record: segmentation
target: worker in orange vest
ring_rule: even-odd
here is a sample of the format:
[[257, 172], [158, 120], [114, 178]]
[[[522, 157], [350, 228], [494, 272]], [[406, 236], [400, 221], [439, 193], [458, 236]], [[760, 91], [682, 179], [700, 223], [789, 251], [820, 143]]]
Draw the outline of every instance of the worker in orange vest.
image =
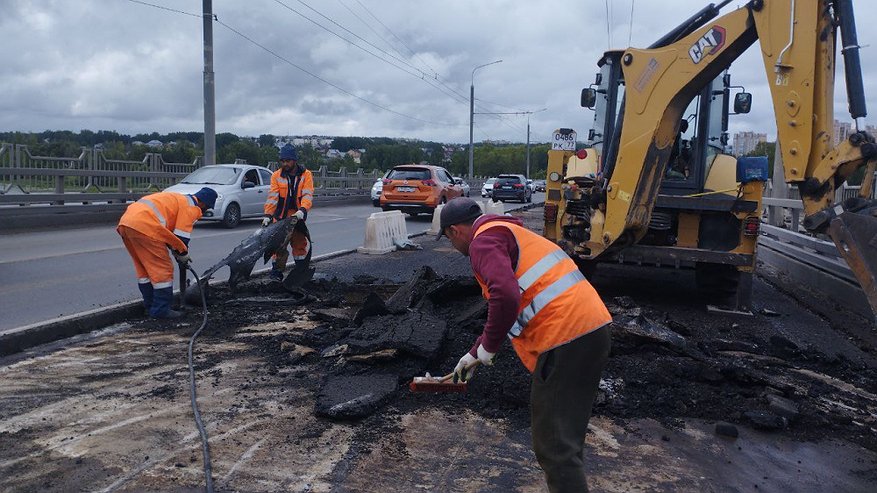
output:
[[[296, 150], [292, 145], [286, 144], [281, 149], [279, 154], [280, 168], [272, 174], [269, 193], [264, 208], [265, 217], [261, 226], [266, 227], [272, 223], [294, 215], [298, 220], [288, 240], [292, 247], [293, 257], [296, 261], [305, 259], [311, 246], [305, 222], [312, 206], [314, 189], [312, 172], [298, 163]], [[283, 245], [274, 255], [274, 259], [269, 276], [272, 280], [281, 281], [288, 258], [287, 244], [285, 241]]]
[[469, 352], [463, 355], [454, 369], [454, 380], [470, 380], [478, 364], [490, 366], [504, 339], [508, 336], [519, 358], [532, 375], [530, 396], [533, 451], [544, 471], [550, 492], [587, 492], [583, 455], [584, 439], [601, 375], [609, 356], [611, 316], [598, 294], [581, 273], [572, 259], [554, 243], [525, 228], [521, 220], [510, 216], [484, 215], [475, 200], [460, 197], [449, 201], [440, 212], [440, 235], [446, 235], [456, 250], [469, 257], [474, 274], [488, 303], [488, 318], [482, 333]]
[[174, 270], [168, 252], [168, 248], [181, 266], [187, 266], [191, 261], [188, 251], [188, 245], [195, 222], [202, 217], [204, 211], [214, 206], [218, 194], [213, 189], [204, 187], [193, 195], [185, 195], [173, 192], [161, 192], [145, 196], [128, 207], [119, 222], [117, 231], [133, 261], [144, 305], [151, 317], [162, 319], [178, 318], [183, 314], [171, 308]]

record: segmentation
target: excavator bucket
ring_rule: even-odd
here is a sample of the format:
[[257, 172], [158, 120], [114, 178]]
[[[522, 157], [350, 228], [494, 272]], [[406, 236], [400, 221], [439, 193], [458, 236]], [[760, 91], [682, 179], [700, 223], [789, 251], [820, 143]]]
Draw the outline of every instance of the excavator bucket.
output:
[[862, 211], [852, 212], [844, 212], [832, 220], [830, 226], [830, 233], [839, 251], [858, 280], [871, 307], [877, 322], [877, 206]]

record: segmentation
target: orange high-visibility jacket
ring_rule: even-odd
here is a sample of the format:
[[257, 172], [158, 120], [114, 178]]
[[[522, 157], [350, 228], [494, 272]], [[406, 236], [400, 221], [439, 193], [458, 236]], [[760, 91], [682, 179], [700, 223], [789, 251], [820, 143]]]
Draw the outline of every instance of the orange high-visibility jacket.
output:
[[284, 173], [281, 167], [272, 174], [269, 194], [264, 207], [264, 214], [279, 220], [292, 215], [302, 207], [308, 212], [312, 206], [314, 188], [312, 171], [306, 169], [299, 175], [291, 176], [291, 173]]
[[181, 238], [190, 239], [195, 221], [201, 218], [203, 213], [192, 196], [171, 192], [161, 192], [146, 196], [134, 203], [129, 205], [119, 222], [119, 226], [126, 226], [152, 238], [161, 241], [177, 252], [184, 253], [188, 251], [187, 245]]
[[[538, 356], [542, 353], [571, 341], [611, 322], [611, 315], [595, 290], [581, 273], [573, 260], [560, 248], [552, 242], [518, 225], [506, 222], [486, 222], [475, 231], [473, 238], [491, 227], [503, 227], [509, 229], [516, 239], [519, 255], [514, 273], [522, 293], [517, 319], [508, 334], [516, 352], [523, 363], [532, 374], [535, 369]], [[484, 297], [490, 299], [487, 284], [475, 273]]]

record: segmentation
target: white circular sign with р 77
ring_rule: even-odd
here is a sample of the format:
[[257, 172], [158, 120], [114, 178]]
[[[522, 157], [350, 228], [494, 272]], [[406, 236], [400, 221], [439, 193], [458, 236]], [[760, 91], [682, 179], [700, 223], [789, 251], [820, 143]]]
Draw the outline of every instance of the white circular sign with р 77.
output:
[[554, 131], [552, 138], [552, 150], [574, 151], [576, 144], [576, 137], [577, 135], [575, 131], [571, 129], [558, 129]]

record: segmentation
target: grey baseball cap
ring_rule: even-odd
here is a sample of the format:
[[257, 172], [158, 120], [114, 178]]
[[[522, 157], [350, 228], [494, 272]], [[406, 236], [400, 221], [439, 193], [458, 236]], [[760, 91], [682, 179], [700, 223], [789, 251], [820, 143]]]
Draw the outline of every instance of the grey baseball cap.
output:
[[448, 226], [471, 221], [482, 215], [482, 210], [478, 203], [470, 198], [462, 197], [458, 197], [444, 204], [440, 213], [440, 230], [437, 239], [441, 237]]

